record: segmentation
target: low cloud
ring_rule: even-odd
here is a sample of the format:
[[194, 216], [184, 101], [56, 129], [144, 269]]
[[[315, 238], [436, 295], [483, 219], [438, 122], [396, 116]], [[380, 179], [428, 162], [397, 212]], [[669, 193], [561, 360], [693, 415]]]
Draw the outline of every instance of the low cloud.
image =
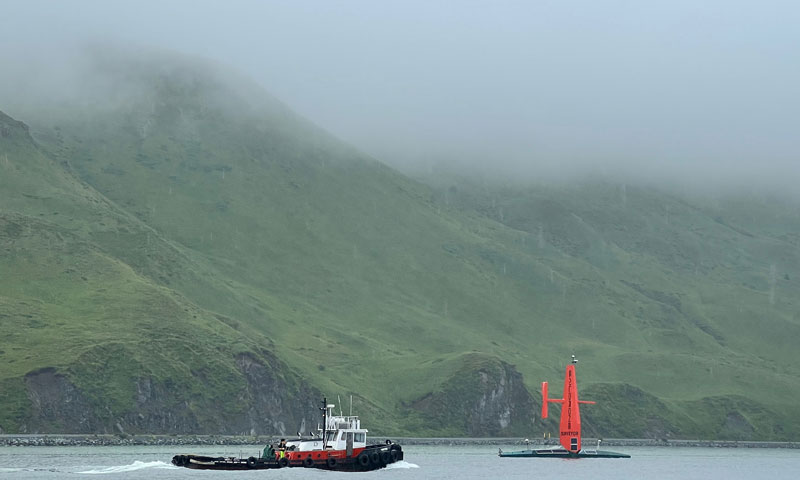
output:
[[74, 73], [87, 65], [78, 53], [87, 43], [141, 46], [204, 58], [249, 77], [304, 116], [366, 152], [407, 172], [427, 171], [443, 163], [459, 168], [531, 178], [600, 174], [638, 179], [737, 185], [757, 184], [792, 189], [800, 176], [800, 148], [795, 137], [800, 129], [800, 67], [794, 47], [800, 39], [800, 7], [793, 2], [691, 1], [653, 2], [417, 2], [230, 2], [223, 5], [186, 1], [124, 3], [88, 1], [67, 2], [18, 2], [4, 7], [8, 25], [1, 34], [0, 110], [12, 111], [24, 102], [45, 106], [69, 93], [98, 89]]

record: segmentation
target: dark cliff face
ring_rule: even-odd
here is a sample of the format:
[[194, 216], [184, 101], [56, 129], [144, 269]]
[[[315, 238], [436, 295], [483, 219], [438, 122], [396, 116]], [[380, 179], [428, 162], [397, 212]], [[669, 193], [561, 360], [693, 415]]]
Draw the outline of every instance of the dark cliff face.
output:
[[441, 390], [427, 395], [413, 402], [410, 407], [429, 422], [429, 426], [454, 435], [491, 436], [529, 435], [533, 428], [535, 413], [534, 401], [524, 384], [522, 376], [514, 366], [494, 358], [469, 357], [462, 368], [442, 385]]
[[236, 363], [246, 379], [245, 402], [247, 406], [246, 421], [250, 433], [262, 432], [267, 433], [292, 434], [299, 432], [307, 432], [315, 428], [321, 422], [318, 404], [323, 395], [295, 376], [292, 383], [286, 381], [281, 370], [277, 368], [280, 364], [274, 356], [270, 358], [270, 364], [266, 365], [250, 354], [240, 354], [236, 359]]
[[25, 385], [30, 403], [31, 416], [21, 430], [27, 433], [53, 432], [86, 433], [104, 431], [104, 430], [86, 397], [65, 377], [57, 373], [54, 368], [45, 368], [25, 375]]
[[150, 377], [131, 379], [135, 393], [131, 408], [117, 412], [107, 405], [100, 405], [78, 387], [69, 377], [53, 368], [40, 369], [26, 375], [24, 381], [29, 402], [29, 415], [22, 423], [20, 431], [27, 433], [170, 433], [203, 434], [283, 435], [308, 430], [317, 423], [318, 411], [315, 404], [321, 395], [297, 377], [273, 357], [261, 355], [239, 354], [234, 361], [241, 374], [239, 398], [231, 398], [226, 406], [214, 405], [202, 398], [192, 398], [169, 381], [160, 381]]

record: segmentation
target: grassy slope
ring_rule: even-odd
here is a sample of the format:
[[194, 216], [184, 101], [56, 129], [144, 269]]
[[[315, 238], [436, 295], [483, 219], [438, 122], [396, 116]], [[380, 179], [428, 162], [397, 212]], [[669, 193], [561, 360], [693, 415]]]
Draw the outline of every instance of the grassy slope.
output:
[[[59, 164], [43, 153], [22, 128], [4, 116], [0, 121], [11, 126], [0, 143], [0, 189], [4, 199], [0, 219], [0, 272], [0, 325], [5, 333], [0, 341], [0, 382], [4, 383], [0, 396], [17, 407], [1, 410], [0, 423], [10, 432], [17, 428], [18, 415], [26, 411], [20, 377], [41, 367], [52, 366], [69, 375], [99, 407], [119, 411], [132, 407], [135, 391], [134, 378], [149, 376], [157, 381], [169, 379], [187, 399], [207, 396], [203, 386], [190, 381], [187, 372], [205, 372], [212, 399], [222, 406], [239, 392], [230, 380], [238, 376], [231, 353], [256, 349], [270, 342], [251, 329], [240, 332], [180, 294], [159, 284], [147, 276], [154, 268], [181, 262], [180, 271], [191, 281], [202, 284], [199, 273], [203, 270], [152, 230], [73, 177], [67, 164]], [[96, 238], [114, 238], [119, 249], [127, 249], [124, 262]]]
[[[562, 263], [572, 267], [554, 271], [565, 276], [565, 307], [553, 316], [583, 321], [584, 327], [571, 333], [577, 337], [595, 336], [601, 344], [584, 343], [580, 349], [592, 348], [592, 364], [581, 366], [581, 376], [597, 381], [632, 384], [660, 397], [693, 424], [692, 434], [702, 435], [713, 430], [707, 402], [687, 402], [709, 396], [736, 396], [765, 405], [781, 415], [781, 420], [754, 417], [751, 423], [763, 425], [766, 436], [798, 426], [798, 410], [790, 401], [797, 393], [798, 368], [795, 343], [800, 331], [797, 299], [800, 252], [793, 232], [800, 231], [800, 217], [797, 206], [785, 200], [725, 197], [721, 200], [681, 197], [653, 189], [630, 188], [597, 182], [574, 186], [503, 187], [435, 180], [442, 202], [467, 211], [477, 211], [503, 224], [534, 236], [538, 249], [557, 248], [563, 256]], [[585, 274], [599, 278], [602, 286], [586, 299], [578, 298], [588, 287]], [[625, 340], [621, 328], [630, 328], [639, 334], [635, 341]], [[584, 273], [576, 267], [585, 265]]]
[[[246, 293], [250, 309], [230, 299], [226, 291], [204, 295], [192, 291], [193, 285], [170, 284], [204, 305], [264, 329], [293, 364], [300, 365], [323, 386], [331, 374], [342, 387], [353, 391], [351, 371], [355, 370], [363, 394], [377, 403], [391, 405], [403, 388], [403, 399], [425, 393], [438, 382], [435, 377], [415, 390], [400, 387], [388, 392], [383, 382], [386, 373], [372, 365], [403, 364], [437, 361], [439, 354], [483, 346], [483, 332], [462, 328], [465, 320], [477, 326], [485, 318], [502, 316], [502, 307], [473, 298], [481, 261], [466, 254], [448, 254], [443, 250], [449, 243], [460, 249], [463, 241], [481, 245], [484, 241], [461, 224], [437, 213], [429, 201], [430, 191], [322, 136], [315, 146], [306, 134], [313, 129], [301, 124], [303, 137], [287, 140], [249, 118], [232, 117], [224, 110], [192, 111], [174, 92], [154, 102], [162, 107], [141, 123], [148, 122], [153, 133], [142, 136], [137, 124], [124, 118], [104, 118], [81, 127], [79, 138], [39, 138], [73, 162], [81, 177], [121, 205], [126, 206], [161, 235], [201, 253], [207, 262], [229, 279], [235, 290]], [[402, 369], [406, 385], [416, 384], [425, 367]], [[174, 121], [174, 109], [180, 109], [188, 116], [188, 124]]]
[[[333, 393], [358, 392], [366, 419], [385, 414], [385, 431], [405, 432], [399, 406], [438, 388], [463, 366], [464, 352], [484, 352], [517, 365], [533, 392], [542, 378], [559, 384], [565, 359], [572, 351], [585, 359], [580, 374], [585, 383], [632, 384], [668, 403], [700, 435], [716, 432], [692, 403], [709, 396], [738, 395], [763, 402], [780, 414], [788, 432], [800, 432], [792, 399], [800, 393], [797, 356], [792, 344], [799, 334], [794, 294], [800, 275], [796, 245], [789, 242], [797, 224], [796, 212], [785, 206], [786, 217], [765, 225], [755, 221], [768, 206], [754, 206], [750, 224], [727, 214], [744, 209], [689, 201], [653, 190], [628, 188], [623, 197], [615, 186], [506, 189], [460, 184], [457, 189], [439, 190], [418, 184], [338, 143], [258, 92], [246, 96], [208, 77], [180, 72], [136, 79], [145, 86], [136, 102], [108, 110], [73, 111], [35, 122], [37, 139], [57, 161], [65, 161], [107, 207], [101, 215], [82, 204], [55, 197], [53, 206], [13, 194], [11, 181], [3, 184], [3, 196], [19, 199], [19, 205], [3, 209], [24, 215], [68, 218], [91, 254], [52, 250], [43, 237], [25, 244], [32, 266], [13, 259], [3, 269], [26, 277], [3, 285], [3, 308], [16, 308], [13, 318], [50, 296], [64, 326], [71, 325], [81, 334], [46, 340], [57, 320], [47, 317], [30, 341], [53, 346], [56, 365], [68, 364], [93, 344], [107, 342], [91, 321], [136, 326], [144, 305], [147, 327], [182, 332], [204, 327], [231, 344], [273, 342], [280, 356], [321, 389]], [[142, 356], [146, 368], [185, 362], [184, 353], [218, 362], [225, 347], [184, 336], [186, 351], [149, 364], [148, 338], [137, 327], [122, 343]], [[95, 281], [103, 291], [91, 298], [51, 264], [63, 260], [89, 262], [78, 271], [111, 272]], [[33, 357], [0, 371], [6, 379], [51, 362]], [[50, 187], [57, 182], [20, 170], [29, 183], [20, 193]], [[5, 359], [25, 358], [23, 340], [5, 340]], [[191, 316], [163, 309], [168, 300], [197, 309]], [[141, 285], [142, 291], [122, 287], [126, 281]], [[46, 263], [36, 252], [53, 251]], [[164, 318], [185, 324], [164, 326]], [[76, 182], [69, 190], [88, 191]], [[598, 416], [599, 425], [614, 419]], [[148, 295], [166, 299], [154, 304]]]

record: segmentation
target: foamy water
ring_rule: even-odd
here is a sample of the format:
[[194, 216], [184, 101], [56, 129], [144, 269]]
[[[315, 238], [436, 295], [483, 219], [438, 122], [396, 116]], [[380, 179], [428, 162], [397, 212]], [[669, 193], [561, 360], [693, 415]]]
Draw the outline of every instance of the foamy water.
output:
[[76, 472], [80, 474], [113, 474], [127, 472], [132, 472], [151, 468], [170, 469], [175, 469], [180, 468], [168, 463], [161, 461], [141, 462], [143, 461], [134, 461], [133, 463], [128, 465], [114, 466], [91, 470]]
[[406, 462], [405, 460], [402, 460], [388, 465], [384, 468], [387, 470], [398, 469], [402, 469], [419, 468], [419, 466], [413, 463]]

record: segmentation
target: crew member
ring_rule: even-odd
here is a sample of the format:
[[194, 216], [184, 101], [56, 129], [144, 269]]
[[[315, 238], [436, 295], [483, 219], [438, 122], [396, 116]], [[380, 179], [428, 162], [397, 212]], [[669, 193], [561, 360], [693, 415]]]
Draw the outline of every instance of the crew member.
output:
[[278, 447], [279, 453], [279, 459], [285, 457], [285, 453], [287, 448], [286, 445], [286, 439], [281, 439]]

